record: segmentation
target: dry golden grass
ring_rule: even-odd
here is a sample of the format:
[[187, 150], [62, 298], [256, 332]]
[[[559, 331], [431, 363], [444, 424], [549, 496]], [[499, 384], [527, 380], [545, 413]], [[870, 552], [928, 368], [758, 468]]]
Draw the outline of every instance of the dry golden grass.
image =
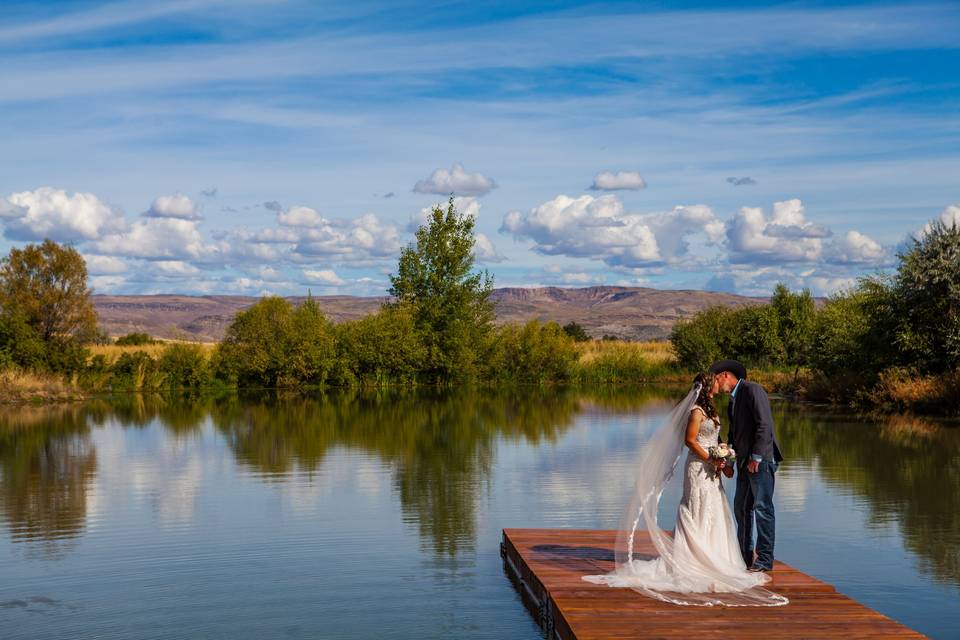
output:
[[588, 364], [599, 358], [633, 358], [640, 357], [652, 364], [666, 364], [674, 361], [675, 357], [671, 344], [665, 341], [657, 342], [603, 341], [593, 340], [588, 342], [578, 343], [579, 359], [580, 364]]
[[0, 402], [6, 403], [60, 401], [75, 399], [83, 396], [75, 384], [59, 376], [51, 374], [42, 375], [17, 369], [7, 369], [0, 372]]
[[[112, 364], [124, 353], [144, 352], [153, 358], [158, 358], [167, 346], [173, 343], [172, 341], [137, 346], [117, 345], [93, 345], [88, 348], [92, 357], [102, 354], [108, 364]], [[207, 355], [216, 347], [216, 343], [188, 343], [200, 346]]]

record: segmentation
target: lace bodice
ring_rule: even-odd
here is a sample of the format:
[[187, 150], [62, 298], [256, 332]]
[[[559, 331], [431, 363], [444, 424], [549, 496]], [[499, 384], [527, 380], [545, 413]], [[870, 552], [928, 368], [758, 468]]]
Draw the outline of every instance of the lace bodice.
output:
[[[706, 417], [701, 421], [697, 438], [698, 442], [703, 449], [707, 450], [711, 447], [717, 445], [719, 441], [720, 423], [713, 419]], [[693, 411], [700, 411], [698, 408]]]

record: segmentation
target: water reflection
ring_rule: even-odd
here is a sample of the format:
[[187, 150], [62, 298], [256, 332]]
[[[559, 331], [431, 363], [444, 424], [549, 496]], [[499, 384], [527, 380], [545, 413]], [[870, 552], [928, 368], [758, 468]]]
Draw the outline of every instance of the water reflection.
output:
[[865, 498], [871, 510], [871, 523], [874, 527], [896, 522], [902, 532], [904, 546], [919, 559], [921, 571], [940, 581], [960, 586], [960, 436], [960, 428], [940, 425], [929, 420], [905, 416], [887, 418], [874, 425], [853, 421], [848, 417], [826, 415], [781, 403], [775, 412], [780, 436], [789, 454], [789, 463], [816, 464], [819, 475], [826, 483]]
[[[422, 545], [437, 558], [450, 558], [476, 547], [479, 502], [491, 481], [499, 441], [544, 446], [559, 441], [583, 412], [621, 414], [657, 414], [665, 412], [677, 395], [677, 390], [604, 388], [592, 392], [536, 389], [504, 390], [479, 389], [357, 392], [311, 397], [272, 394], [187, 400], [133, 395], [58, 410], [21, 408], [0, 415], [0, 520], [14, 543], [28, 543], [32, 551], [48, 557], [63, 554], [86, 529], [91, 510], [90, 486], [98, 472], [122, 483], [131, 452], [121, 448], [107, 461], [118, 469], [100, 470], [91, 429], [119, 427], [145, 431], [158, 424], [167, 442], [181, 442], [173, 463], [156, 461], [147, 482], [154, 493], [175, 492], [177, 500], [157, 506], [171, 520], [184, 520], [191, 513], [202, 475], [202, 460], [188, 459], [192, 440], [205, 429], [225, 444], [234, 463], [265, 484], [289, 483], [295, 475], [318, 476], [334, 450], [343, 449], [373, 456], [389, 470], [391, 487], [404, 519], [418, 531]], [[873, 526], [897, 523], [905, 546], [918, 560], [921, 571], [946, 584], [960, 584], [960, 430], [902, 417], [875, 424], [778, 403], [775, 408], [780, 438], [791, 466], [805, 467], [830, 486], [857, 496], [868, 506]], [[777, 493], [785, 512], [805, 511], [803, 476], [785, 474]], [[161, 454], [148, 449], [139, 460]], [[563, 467], [548, 472], [563, 475]]]
[[30, 541], [37, 544], [31, 549], [49, 558], [64, 553], [72, 546], [71, 541], [82, 534], [86, 525], [89, 487], [97, 468], [97, 461], [84, 413], [75, 407], [57, 409], [25, 408], [0, 415], [0, 518], [7, 527], [14, 541]]

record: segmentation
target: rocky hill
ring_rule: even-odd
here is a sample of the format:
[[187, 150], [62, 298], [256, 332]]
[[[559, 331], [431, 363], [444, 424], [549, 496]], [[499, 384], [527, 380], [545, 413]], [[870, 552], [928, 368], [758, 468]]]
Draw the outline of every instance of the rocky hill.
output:
[[[572, 321], [578, 322], [594, 337], [609, 335], [632, 340], [652, 340], [666, 338], [675, 321], [712, 305], [739, 306], [760, 303], [764, 300], [722, 293], [687, 290], [674, 291], [632, 287], [596, 286], [583, 288], [542, 287], [538, 288], [499, 288], [493, 294], [499, 322], [521, 322], [535, 318], [545, 321], [554, 320], [562, 324]], [[132, 332], [146, 332], [156, 337], [208, 341], [219, 340], [235, 313], [257, 302], [256, 297], [163, 295], [125, 296], [98, 295], [93, 297], [101, 325], [110, 335], [117, 336]], [[328, 317], [337, 322], [359, 318], [377, 310], [387, 297], [317, 296], [316, 300]], [[303, 298], [290, 298], [296, 303]]]

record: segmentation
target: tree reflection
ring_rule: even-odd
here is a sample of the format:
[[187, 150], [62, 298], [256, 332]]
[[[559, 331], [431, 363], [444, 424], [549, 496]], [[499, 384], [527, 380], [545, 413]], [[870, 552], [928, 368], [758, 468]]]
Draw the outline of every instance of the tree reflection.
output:
[[437, 553], [451, 556], [474, 545], [476, 522], [476, 504], [480, 486], [489, 476], [496, 437], [531, 441], [552, 440], [570, 424], [579, 407], [576, 394], [568, 391], [545, 392], [541, 390], [501, 391], [462, 388], [455, 390], [385, 390], [357, 393], [339, 393], [317, 398], [266, 398], [216, 403], [213, 410], [213, 422], [226, 438], [238, 461], [273, 479], [294, 471], [315, 471], [331, 447], [342, 446], [373, 453], [392, 466], [395, 486], [405, 519], [416, 524], [422, 537]]
[[888, 417], [878, 425], [836, 417], [832, 418], [800, 410], [794, 405], [779, 404], [775, 412], [779, 435], [789, 463], [819, 461], [818, 472], [827, 483], [850, 489], [866, 499], [871, 507], [872, 522], [877, 525], [895, 521], [902, 532], [904, 545], [919, 559], [922, 571], [942, 582], [960, 585], [960, 480], [960, 429], [941, 426], [926, 420], [901, 416]]
[[71, 540], [81, 535], [86, 525], [88, 489], [97, 468], [96, 454], [91, 442], [82, 410], [72, 407], [58, 410], [24, 408], [0, 416], [0, 515], [15, 542], [26, 541], [41, 543], [39, 548], [44, 555], [55, 557], [69, 548]]

